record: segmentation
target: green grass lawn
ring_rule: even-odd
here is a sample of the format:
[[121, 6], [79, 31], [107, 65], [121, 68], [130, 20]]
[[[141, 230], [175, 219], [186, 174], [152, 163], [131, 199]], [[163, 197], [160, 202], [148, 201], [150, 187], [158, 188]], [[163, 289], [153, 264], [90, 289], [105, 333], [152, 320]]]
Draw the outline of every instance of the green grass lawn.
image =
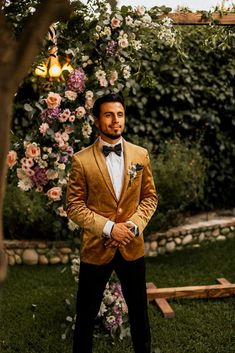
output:
[[[63, 341], [60, 336], [64, 331], [61, 325], [65, 322], [66, 316], [71, 314], [65, 303], [65, 299], [76, 292], [76, 285], [71, 274], [69, 266], [64, 272], [64, 266], [16, 266], [9, 269], [8, 279], [1, 289], [0, 302], [0, 353], [71, 353], [72, 341], [72, 336]], [[188, 299], [173, 301], [171, 303], [176, 315], [174, 319], [164, 319], [158, 309], [153, 304], [148, 305], [151, 324], [153, 349], [158, 353], [235, 353], [235, 298], [222, 298], [220, 299], [205, 299], [196, 300]], [[235, 240], [224, 241], [205, 245], [198, 249], [189, 249], [147, 260], [147, 281], [153, 281], [160, 287], [215, 284], [218, 277], [224, 277], [235, 284]], [[113, 342], [111, 338], [94, 338], [94, 353], [124, 353], [133, 353], [130, 339], [125, 339], [121, 342]], [[32, 304], [36, 305], [33, 318]]]

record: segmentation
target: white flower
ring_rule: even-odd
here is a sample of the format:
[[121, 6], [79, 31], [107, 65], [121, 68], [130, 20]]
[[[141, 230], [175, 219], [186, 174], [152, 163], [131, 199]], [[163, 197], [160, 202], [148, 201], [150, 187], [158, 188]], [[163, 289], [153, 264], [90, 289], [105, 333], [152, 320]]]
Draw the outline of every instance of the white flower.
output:
[[102, 26], [97, 25], [96, 27], [96, 31], [99, 32], [100, 32], [102, 28], [100, 27]]
[[99, 71], [96, 71], [95, 75], [98, 80], [105, 79], [106, 78], [106, 74], [105, 71], [101, 70], [97, 70]]
[[66, 91], [65, 92], [65, 97], [71, 101], [75, 101], [77, 97], [77, 93], [73, 91], [68, 90]]
[[24, 179], [19, 180], [18, 185], [18, 186], [22, 191], [26, 191], [30, 190], [33, 186], [33, 184], [31, 180], [31, 179], [25, 177]]
[[152, 21], [152, 17], [151, 19], [150, 15], [146, 14], [142, 17], [142, 21], [146, 23], [151, 23]]
[[129, 65], [125, 65], [124, 67], [123, 65], [123, 76], [126, 80], [127, 79], [131, 76], [131, 69]]
[[106, 311], [107, 313], [107, 308], [103, 301], [102, 301], [100, 306], [100, 310], [99, 311], [98, 316], [103, 316]]
[[85, 138], [87, 138], [91, 135], [92, 131], [92, 129], [89, 123], [85, 122], [83, 125], [82, 129], [82, 133]]
[[75, 229], [79, 229], [79, 226], [70, 219], [68, 221], [68, 228], [72, 231], [77, 230]]
[[136, 9], [137, 14], [141, 16], [143, 16], [145, 13], [145, 7], [140, 5], [138, 5]]
[[115, 317], [112, 315], [109, 316], [108, 315], [106, 319], [108, 323], [112, 323], [115, 322]]
[[136, 50], [140, 50], [142, 46], [141, 41], [139, 40], [133, 40], [131, 43], [134, 49]]
[[133, 18], [132, 17], [128, 15], [125, 20], [126, 24], [126, 25], [131, 26], [133, 23]]
[[85, 96], [86, 99], [93, 99], [94, 95], [94, 93], [90, 90], [88, 91], [86, 91]]
[[89, 56], [82, 56], [81, 60], [83, 61], [81, 62], [85, 62], [89, 60]]

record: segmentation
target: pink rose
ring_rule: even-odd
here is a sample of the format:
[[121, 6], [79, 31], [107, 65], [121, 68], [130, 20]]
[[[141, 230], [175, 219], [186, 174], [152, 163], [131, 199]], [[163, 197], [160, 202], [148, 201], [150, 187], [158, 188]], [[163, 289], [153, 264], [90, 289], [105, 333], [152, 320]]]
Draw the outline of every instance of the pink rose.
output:
[[16, 164], [17, 160], [17, 154], [14, 150], [10, 150], [12, 151], [9, 151], [7, 157], [7, 161], [6, 161], [9, 168], [11, 168]]
[[79, 107], [75, 110], [75, 114], [79, 116], [79, 118], [85, 117], [84, 116], [86, 112], [85, 108], [81, 106]]
[[108, 85], [108, 81], [104, 78], [103, 78], [99, 80], [100, 86], [103, 87], [107, 87]]
[[71, 114], [70, 110], [69, 109], [65, 109], [59, 116], [58, 118], [60, 122], [66, 122], [70, 116]]
[[114, 17], [113, 17], [111, 21], [111, 27], [114, 28], [120, 27], [121, 21], [118, 19]]
[[30, 158], [34, 158], [39, 157], [41, 153], [40, 148], [41, 147], [38, 147], [36, 143], [31, 143], [27, 145], [25, 153], [26, 157]]
[[55, 201], [59, 201], [61, 199], [62, 191], [60, 187], [53, 187], [47, 191], [47, 195], [50, 200]]
[[39, 128], [40, 133], [44, 134], [43, 135], [43, 137], [46, 133], [49, 127], [50, 126], [46, 123], [42, 123]]
[[50, 92], [47, 97], [46, 101], [48, 108], [55, 109], [53, 108], [58, 108], [60, 105], [61, 101], [61, 97], [60, 95], [56, 93]]
[[61, 136], [62, 136], [63, 141], [65, 141], [65, 142], [69, 140], [69, 135], [65, 132], [63, 132]]

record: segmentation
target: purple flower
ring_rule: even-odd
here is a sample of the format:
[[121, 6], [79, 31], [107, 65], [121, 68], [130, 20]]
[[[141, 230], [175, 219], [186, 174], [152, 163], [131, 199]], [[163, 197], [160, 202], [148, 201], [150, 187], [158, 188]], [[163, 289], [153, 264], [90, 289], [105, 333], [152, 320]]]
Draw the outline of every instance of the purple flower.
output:
[[68, 146], [66, 150], [66, 151], [71, 157], [73, 155], [74, 151], [72, 146]]
[[87, 78], [82, 68], [78, 68], [80, 69], [76, 69], [69, 74], [68, 79], [66, 83], [67, 89], [78, 93], [82, 93], [85, 89], [85, 82]]
[[106, 54], [109, 56], [114, 56], [116, 54], [118, 46], [118, 43], [116, 41], [112, 40], [110, 41], [109, 41], [106, 47]]
[[66, 164], [68, 161], [68, 156], [63, 156], [60, 158], [60, 162]]
[[38, 186], [42, 186], [46, 184], [47, 182], [46, 170], [45, 168], [41, 168], [38, 166], [37, 165], [34, 169], [34, 175], [32, 176], [31, 177], [32, 182], [38, 187]]
[[54, 120], [56, 120], [61, 112], [61, 109], [57, 107], [58, 108], [48, 108], [42, 111], [40, 117], [43, 123], [45, 123], [52, 124]]

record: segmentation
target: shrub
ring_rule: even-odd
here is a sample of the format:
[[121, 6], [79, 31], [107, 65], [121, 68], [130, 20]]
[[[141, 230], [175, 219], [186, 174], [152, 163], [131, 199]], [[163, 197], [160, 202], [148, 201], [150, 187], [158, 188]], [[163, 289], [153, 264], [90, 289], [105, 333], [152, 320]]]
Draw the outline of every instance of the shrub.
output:
[[159, 198], [159, 203], [158, 210], [149, 225], [148, 229], [151, 229], [154, 225], [154, 229], [165, 229], [178, 224], [181, 219], [181, 213], [190, 209], [192, 210], [198, 208], [200, 201], [203, 200], [204, 192], [204, 186], [206, 178], [206, 171], [207, 161], [201, 154], [197, 146], [195, 145], [189, 145], [177, 139], [178, 140], [173, 140], [167, 141], [163, 149], [156, 157], [152, 157], [152, 162], [153, 172]]
[[68, 229], [67, 222], [67, 218], [57, 216], [46, 204], [43, 195], [34, 191], [23, 192], [16, 186], [12, 184], [9, 184], [6, 191], [4, 206], [4, 232], [7, 239], [34, 239], [57, 240], [67, 239], [72, 236], [72, 232]]

